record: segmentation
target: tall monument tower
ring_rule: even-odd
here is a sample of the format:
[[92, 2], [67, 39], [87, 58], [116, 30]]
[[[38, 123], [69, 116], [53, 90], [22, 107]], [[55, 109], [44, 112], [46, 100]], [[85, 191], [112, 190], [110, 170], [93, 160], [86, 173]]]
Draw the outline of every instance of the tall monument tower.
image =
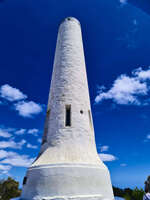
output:
[[71, 17], [64, 20], [60, 26], [58, 36], [54, 64], [48, 106], [43, 139], [39, 155], [35, 161], [28, 170], [24, 182], [21, 199], [28, 200], [57, 200], [89, 200], [114, 199], [112, 189], [109, 173], [107, 168], [98, 156], [96, 149], [90, 103], [84, 55], [81, 31], [80, 22], [76, 19]]

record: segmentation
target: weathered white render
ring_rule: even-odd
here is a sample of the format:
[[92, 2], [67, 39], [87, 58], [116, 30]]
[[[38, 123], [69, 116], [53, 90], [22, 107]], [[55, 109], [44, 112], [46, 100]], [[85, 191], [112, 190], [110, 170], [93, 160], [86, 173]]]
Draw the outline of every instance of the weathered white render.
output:
[[79, 199], [87, 200], [114, 199], [112, 189], [109, 172], [107, 168], [100, 159], [97, 153], [95, 144], [94, 131], [91, 112], [89, 94], [86, 71], [82, 39], [80, 23], [77, 19], [71, 17], [64, 20], [60, 26], [58, 36], [51, 85], [46, 119], [42, 145], [39, 156], [28, 170], [24, 183], [21, 199], [26, 200], [47, 200], [51, 199], [68, 200], [72, 199], [73, 200]]

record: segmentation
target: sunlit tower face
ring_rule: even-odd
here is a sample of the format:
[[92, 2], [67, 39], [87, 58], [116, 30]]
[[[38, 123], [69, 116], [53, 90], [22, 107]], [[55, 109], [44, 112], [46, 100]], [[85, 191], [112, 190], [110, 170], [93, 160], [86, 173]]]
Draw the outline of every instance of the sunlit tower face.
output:
[[88, 199], [113, 199], [112, 187], [111, 184], [108, 170], [98, 156], [96, 149], [92, 116], [90, 102], [84, 55], [80, 22], [76, 18], [69, 17], [64, 20], [60, 26], [58, 34], [54, 63], [52, 78], [49, 97], [43, 139], [39, 156], [28, 170], [23, 188], [22, 199], [28, 200], [57, 199]]

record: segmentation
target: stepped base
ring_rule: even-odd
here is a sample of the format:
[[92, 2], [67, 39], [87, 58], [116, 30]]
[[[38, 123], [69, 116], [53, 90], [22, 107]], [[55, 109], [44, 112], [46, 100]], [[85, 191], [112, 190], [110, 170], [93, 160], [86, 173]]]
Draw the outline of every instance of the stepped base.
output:
[[[111, 200], [107, 198], [102, 198], [101, 196], [97, 195], [98, 196], [94, 195], [96, 196], [82, 196], [74, 197], [76, 196], [72, 197], [74, 196], [70, 197], [42, 197], [38, 196], [33, 199], [36, 200]], [[21, 198], [21, 199], [18, 200], [25, 200]]]
[[27, 174], [27, 179], [26, 183], [23, 188], [21, 199], [24, 200], [102, 200], [106, 199], [106, 200], [110, 199], [110, 200], [114, 199], [112, 188], [110, 180], [109, 173], [105, 165], [95, 165], [61, 164], [54, 165], [46, 165], [34, 167], [29, 168]]

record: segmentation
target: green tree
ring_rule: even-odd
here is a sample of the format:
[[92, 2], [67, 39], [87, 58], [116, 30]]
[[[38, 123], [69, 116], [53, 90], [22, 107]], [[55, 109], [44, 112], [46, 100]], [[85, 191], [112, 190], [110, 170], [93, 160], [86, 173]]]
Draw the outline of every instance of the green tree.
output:
[[124, 190], [117, 187], [112, 186], [114, 187], [113, 188], [114, 196], [123, 197], [124, 195]]
[[127, 196], [133, 197], [132, 196], [132, 194], [133, 190], [129, 188], [125, 188], [124, 190], [124, 194]]
[[125, 199], [126, 200], [141, 200], [143, 199], [144, 191], [143, 189], [138, 189], [137, 187], [133, 190], [129, 188], [122, 189], [115, 187], [113, 187], [114, 195], [115, 196], [121, 197]]
[[12, 198], [14, 198], [20, 196], [21, 192], [21, 190], [19, 190], [19, 182], [18, 182], [14, 180], [10, 177], [9, 176], [7, 180], [1, 180], [0, 183], [0, 200], [8, 200]]
[[132, 195], [133, 199], [136, 200], [142, 200], [143, 199], [144, 191], [143, 189], [138, 189], [137, 187], [133, 190]]
[[132, 200], [132, 197], [128, 194], [126, 194], [122, 197], [126, 200]]

